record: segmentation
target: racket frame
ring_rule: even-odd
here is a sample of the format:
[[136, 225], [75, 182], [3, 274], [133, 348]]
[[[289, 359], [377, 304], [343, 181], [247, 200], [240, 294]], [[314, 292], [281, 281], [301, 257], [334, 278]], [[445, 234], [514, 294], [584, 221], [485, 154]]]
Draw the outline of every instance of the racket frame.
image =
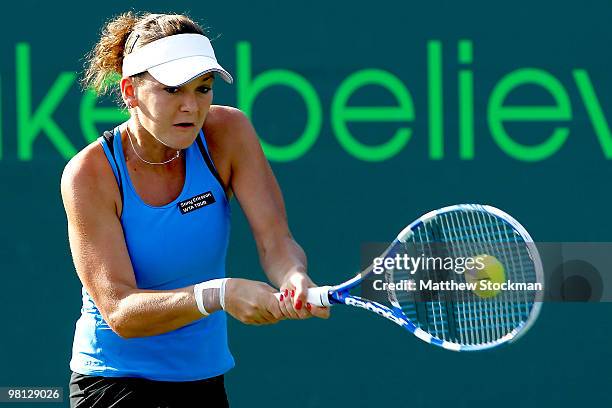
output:
[[[406, 317], [400, 307], [395, 306], [391, 307], [350, 294], [350, 290], [359, 285], [374, 271], [371, 263], [367, 268], [342, 284], [309, 289], [308, 302], [320, 306], [329, 306], [335, 304], [343, 304], [368, 310], [388, 319], [407, 330], [423, 341], [453, 351], [478, 351], [494, 348], [517, 340], [534, 324], [541, 310], [543, 290], [539, 290], [527, 320], [521, 323], [511, 332], [496, 340], [481, 344], [464, 344], [438, 339], [416, 325]], [[379, 258], [386, 258], [395, 246], [404, 242], [408, 236], [422, 225], [442, 214], [461, 210], [486, 212], [509, 223], [524, 241], [535, 268], [537, 282], [544, 284], [542, 263], [538, 251], [532, 238], [523, 226], [516, 220], [508, 214], [493, 206], [476, 204], [459, 204], [441, 208], [427, 213], [404, 228]]]

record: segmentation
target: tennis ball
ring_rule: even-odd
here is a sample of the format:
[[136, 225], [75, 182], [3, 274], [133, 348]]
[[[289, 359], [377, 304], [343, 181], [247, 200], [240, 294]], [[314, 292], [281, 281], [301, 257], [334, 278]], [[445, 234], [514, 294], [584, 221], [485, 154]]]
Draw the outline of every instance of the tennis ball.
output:
[[[474, 257], [475, 263], [473, 268], [466, 269], [465, 274], [466, 283], [475, 283], [476, 287], [473, 291], [476, 295], [482, 298], [491, 298], [497, 295], [501, 291], [492, 289], [490, 290], [480, 288], [480, 281], [488, 281], [492, 283], [501, 283], [506, 282], [506, 276], [503, 264], [494, 256], [486, 254], [481, 254]], [[484, 265], [481, 269], [480, 267]]]

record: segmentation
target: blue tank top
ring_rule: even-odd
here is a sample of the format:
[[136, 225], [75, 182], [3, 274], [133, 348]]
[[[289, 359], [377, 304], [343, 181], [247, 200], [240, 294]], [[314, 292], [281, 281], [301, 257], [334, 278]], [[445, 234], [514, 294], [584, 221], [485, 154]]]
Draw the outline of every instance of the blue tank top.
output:
[[[140, 289], [165, 290], [174, 289], [225, 276], [225, 261], [230, 229], [230, 207], [220, 179], [209, 156], [205, 139], [202, 130], [194, 143], [185, 150], [186, 172], [183, 189], [176, 199], [163, 206], [149, 206], [138, 196], [130, 180], [123, 153], [120, 130], [117, 126], [112, 133], [99, 138], [119, 185], [123, 202], [121, 221], [137, 284]], [[70, 368], [75, 372], [88, 375], [112, 377], [138, 377], [162, 381], [190, 381], [208, 378], [223, 374], [235, 365], [227, 343], [227, 318], [225, 312], [217, 312], [173, 331], [153, 336], [125, 339], [113, 332], [105, 321], [88, 293], [83, 287], [81, 315], [76, 324]]]

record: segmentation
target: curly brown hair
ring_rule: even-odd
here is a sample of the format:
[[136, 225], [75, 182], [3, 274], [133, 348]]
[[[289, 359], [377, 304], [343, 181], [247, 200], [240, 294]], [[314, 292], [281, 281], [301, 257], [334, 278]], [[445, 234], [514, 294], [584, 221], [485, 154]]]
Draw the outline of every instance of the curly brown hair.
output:
[[81, 83], [84, 89], [92, 89], [100, 95], [109, 93], [117, 90], [115, 78], [122, 75], [122, 66], [124, 56], [141, 47], [156, 40], [169, 36], [179, 34], [206, 34], [199, 24], [186, 15], [180, 14], [156, 14], [147, 12], [139, 13], [128, 11], [108, 20], [102, 28], [100, 38], [93, 49], [86, 55], [85, 70]]

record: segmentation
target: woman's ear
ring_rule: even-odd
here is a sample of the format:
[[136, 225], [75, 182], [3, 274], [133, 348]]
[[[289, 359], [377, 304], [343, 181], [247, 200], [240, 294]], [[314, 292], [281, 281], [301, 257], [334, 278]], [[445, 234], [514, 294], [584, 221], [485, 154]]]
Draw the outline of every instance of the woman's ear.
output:
[[122, 96], [122, 98], [129, 109], [136, 108], [134, 107], [138, 106], [137, 99], [135, 93], [134, 77], [126, 77], [121, 79], [120, 85]]

